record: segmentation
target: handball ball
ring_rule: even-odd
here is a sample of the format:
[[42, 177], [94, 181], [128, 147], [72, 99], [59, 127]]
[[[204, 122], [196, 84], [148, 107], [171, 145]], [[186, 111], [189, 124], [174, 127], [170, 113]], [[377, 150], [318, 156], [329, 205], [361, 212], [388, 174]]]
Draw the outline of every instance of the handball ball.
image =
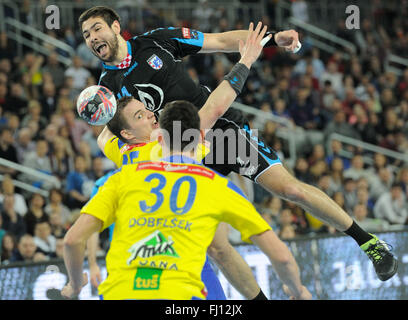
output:
[[114, 94], [106, 87], [97, 85], [93, 85], [83, 90], [80, 94], [77, 101], [77, 111], [80, 117], [88, 123], [92, 125], [104, 125], [108, 123], [113, 117], [116, 111], [117, 107], [117, 103]]

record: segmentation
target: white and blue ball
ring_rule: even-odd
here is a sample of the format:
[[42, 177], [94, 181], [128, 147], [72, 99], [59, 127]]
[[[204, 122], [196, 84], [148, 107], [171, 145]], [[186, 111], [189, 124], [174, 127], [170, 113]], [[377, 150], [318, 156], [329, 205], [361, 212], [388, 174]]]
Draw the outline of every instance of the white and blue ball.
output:
[[81, 92], [77, 100], [77, 111], [80, 117], [84, 120], [89, 124], [94, 125], [104, 125], [108, 123], [114, 116], [117, 108], [117, 104], [116, 99], [114, 95], [111, 90], [103, 86], [97, 85], [92, 86], [88, 87]]

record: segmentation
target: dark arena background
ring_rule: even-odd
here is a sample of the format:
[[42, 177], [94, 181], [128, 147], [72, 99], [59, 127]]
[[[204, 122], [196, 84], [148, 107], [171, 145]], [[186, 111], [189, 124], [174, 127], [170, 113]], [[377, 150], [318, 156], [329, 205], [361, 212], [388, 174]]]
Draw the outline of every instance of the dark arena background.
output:
[[[68, 279], [62, 257], [63, 236], [78, 217], [81, 208], [89, 199], [94, 182], [116, 166], [99, 151], [97, 138], [104, 126], [91, 126], [78, 117], [75, 101], [82, 90], [97, 83], [102, 69], [100, 61], [87, 49], [78, 26], [78, 17], [86, 9], [96, 5], [109, 5], [121, 15], [122, 35], [126, 40], [159, 27], [186, 27], [209, 33], [249, 28], [248, 23], [262, 21], [271, 30], [296, 29], [303, 47], [295, 55], [277, 47], [267, 47], [252, 68], [237, 105], [249, 118], [251, 126], [279, 155], [285, 167], [301, 181], [317, 186], [332, 198], [362, 227], [390, 244], [399, 264], [397, 275], [385, 282], [379, 281], [369, 260], [352, 239], [319, 221], [301, 208], [272, 195], [256, 184], [235, 174], [228, 176], [240, 187], [262, 216], [291, 250], [300, 268], [302, 281], [316, 300], [407, 300], [408, 294], [408, 0], [343, 1], [315, 0], [260, 0], [94, 1], [0, 0], [0, 300], [56, 300]], [[266, 296], [275, 301], [288, 299], [267, 257], [256, 247], [241, 242], [239, 232], [230, 227], [229, 240], [247, 262]], [[214, 89], [239, 59], [239, 54], [213, 53], [188, 56], [182, 60], [186, 70], [195, 81]], [[97, 255], [102, 277], [106, 277], [105, 256], [109, 248], [108, 232], [101, 233]], [[213, 264], [228, 299], [240, 300], [244, 299], [229, 283]], [[89, 282], [78, 298], [86, 300], [98, 300], [97, 290]], [[42, 226], [51, 240], [44, 244], [38, 231]], [[31, 257], [24, 259], [24, 250], [32, 251]], [[25, 234], [31, 234], [31, 242], [23, 241]], [[87, 260], [83, 269], [89, 273]]]

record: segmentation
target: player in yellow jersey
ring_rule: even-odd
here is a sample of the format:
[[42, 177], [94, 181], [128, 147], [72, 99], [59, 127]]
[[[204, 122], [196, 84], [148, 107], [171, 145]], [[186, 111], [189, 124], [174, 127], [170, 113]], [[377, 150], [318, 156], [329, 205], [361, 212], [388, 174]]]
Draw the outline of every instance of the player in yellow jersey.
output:
[[[244, 241], [255, 243], [268, 257], [282, 282], [286, 293], [294, 299], [311, 299], [311, 294], [301, 283], [298, 267], [294, 258], [287, 247], [274, 233], [237, 186], [224, 177], [194, 160], [198, 143], [203, 136], [200, 132], [200, 120], [197, 110], [188, 101], [177, 101], [167, 105], [160, 117], [160, 131], [158, 139], [163, 148], [163, 159], [122, 166], [101, 188], [97, 194], [81, 210], [81, 215], [65, 236], [64, 258], [69, 276], [69, 283], [62, 291], [62, 296], [71, 297], [79, 294], [82, 287], [86, 282], [82, 272], [85, 245], [87, 240], [94, 232], [103, 230], [115, 222], [115, 228], [111, 245], [106, 260], [108, 275], [99, 287], [99, 293], [105, 299], [206, 299], [206, 289], [201, 279], [201, 270], [205, 262], [207, 249], [215, 235], [218, 224], [223, 220], [240, 231]], [[175, 120], [182, 123], [182, 135], [188, 128], [193, 128], [198, 134], [185, 138], [179, 144], [180, 138], [172, 131]]]

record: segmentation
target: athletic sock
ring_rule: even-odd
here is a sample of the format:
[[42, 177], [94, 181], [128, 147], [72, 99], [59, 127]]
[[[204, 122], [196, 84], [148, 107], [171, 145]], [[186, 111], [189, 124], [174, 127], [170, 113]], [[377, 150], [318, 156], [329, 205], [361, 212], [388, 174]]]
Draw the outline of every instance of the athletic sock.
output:
[[373, 237], [373, 236], [365, 231], [359, 227], [355, 221], [354, 220], [350, 228], [343, 232], [345, 233], [353, 238], [358, 244], [360, 246], [369, 241], [374, 238]]

